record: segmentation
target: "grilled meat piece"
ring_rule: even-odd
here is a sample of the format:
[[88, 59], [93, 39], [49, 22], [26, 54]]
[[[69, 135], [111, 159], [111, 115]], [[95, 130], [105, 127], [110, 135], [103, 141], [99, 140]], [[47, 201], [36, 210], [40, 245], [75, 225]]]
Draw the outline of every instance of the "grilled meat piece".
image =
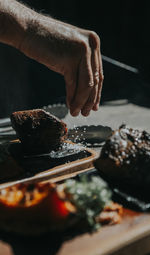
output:
[[103, 210], [96, 218], [96, 222], [100, 222], [102, 224], [117, 224], [121, 222], [123, 214], [123, 208], [120, 204], [112, 202], [109, 205], [105, 206]]
[[114, 131], [112, 135], [108, 138], [103, 147], [99, 158], [95, 162], [95, 167], [100, 170], [101, 173], [106, 177], [112, 180], [119, 181], [131, 184], [138, 186], [144, 186], [148, 187], [150, 183], [150, 134], [145, 131], [141, 131], [134, 129], [126, 127], [126, 125], [121, 125], [118, 130]]
[[67, 128], [65, 123], [49, 113], [41, 109], [36, 109], [34, 110], [20, 111], [12, 113], [11, 118], [12, 125], [16, 132], [18, 137], [22, 143], [23, 151], [28, 154], [36, 154], [47, 153], [51, 151], [51, 150], [55, 150], [58, 149], [66, 137], [67, 132]]

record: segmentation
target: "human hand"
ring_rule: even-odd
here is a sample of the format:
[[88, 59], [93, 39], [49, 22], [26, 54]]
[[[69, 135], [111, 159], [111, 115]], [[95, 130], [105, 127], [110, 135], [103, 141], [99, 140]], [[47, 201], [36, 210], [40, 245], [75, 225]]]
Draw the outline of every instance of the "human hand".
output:
[[80, 113], [85, 116], [88, 116], [91, 110], [98, 110], [99, 106], [103, 80], [103, 76], [102, 63], [100, 49], [100, 39], [96, 33], [88, 30], [81, 29], [45, 16], [37, 15], [33, 21], [29, 23], [27, 31], [20, 45], [20, 50], [30, 57], [45, 65], [50, 69], [63, 75], [66, 83], [66, 101], [72, 115], [76, 116]]

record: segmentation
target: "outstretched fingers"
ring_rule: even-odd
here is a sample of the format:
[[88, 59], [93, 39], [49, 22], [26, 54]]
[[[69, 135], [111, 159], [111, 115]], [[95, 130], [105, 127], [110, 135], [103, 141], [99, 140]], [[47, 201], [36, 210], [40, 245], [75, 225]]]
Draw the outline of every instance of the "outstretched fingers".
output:
[[100, 40], [98, 36], [93, 32], [88, 32], [88, 35], [85, 41], [80, 44], [81, 56], [76, 66], [71, 66], [71, 70], [65, 73], [65, 77], [67, 97], [67, 104], [69, 109], [72, 116], [76, 116], [80, 113], [85, 116], [88, 116], [91, 110], [98, 110], [99, 106], [103, 80], [102, 63], [101, 55], [100, 50]]
[[82, 115], [87, 116], [89, 115], [91, 110], [92, 110], [97, 99], [98, 90], [99, 82], [99, 64], [98, 47], [98, 43], [93, 42], [91, 48], [92, 52], [91, 57], [91, 64], [93, 76], [93, 87], [89, 96], [86, 102], [81, 111]]
[[73, 116], [77, 116], [80, 112], [83, 107], [87, 101], [92, 90], [94, 83], [93, 78], [93, 74], [91, 64], [91, 52], [87, 52], [87, 54], [82, 57], [79, 67], [76, 90], [74, 97], [72, 100], [70, 108], [70, 111]]
[[98, 86], [97, 97], [92, 109], [92, 110], [96, 111], [100, 108], [99, 107], [101, 96], [102, 89], [104, 77], [103, 72], [102, 58], [101, 57], [100, 47], [99, 47], [98, 51], [97, 55], [98, 53], [99, 67], [99, 81]]

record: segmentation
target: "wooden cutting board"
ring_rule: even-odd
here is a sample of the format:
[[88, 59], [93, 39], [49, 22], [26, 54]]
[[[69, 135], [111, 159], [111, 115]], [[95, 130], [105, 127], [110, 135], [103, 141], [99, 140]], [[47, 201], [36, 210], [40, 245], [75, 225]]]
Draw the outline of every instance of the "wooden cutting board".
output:
[[0, 189], [20, 183], [25, 182], [36, 182], [50, 180], [53, 182], [59, 181], [75, 176], [79, 173], [89, 170], [93, 168], [93, 161], [97, 158], [99, 154], [95, 150], [78, 145], [69, 141], [66, 141], [66, 144], [72, 148], [78, 146], [79, 152], [72, 154], [68, 156], [64, 156], [60, 158], [54, 159], [49, 156], [49, 154], [40, 156], [34, 156], [24, 157], [21, 150], [20, 144], [17, 140], [11, 144], [11, 149], [13, 153], [13, 156], [18, 163], [21, 164], [24, 172], [23, 176], [18, 176], [14, 179], [2, 181], [0, 185]]
[[128, 210], [124, 210], [124, 216], [122, 222], [119, 224], [111, 226], [106, 226], [102, 227], [97, 233], [92, 234], [86, 233], [82, 235], [78, 235], [71, 238], [68, 235], [68, 239], [64, 241], [63, 239], [63, 235], [57, 234], [48, 235], [43, 237], [37, 238], [22, 238], [13, 236], [3, 235], [0, 244], [0, 255], [28, 255], [32, 254], [41, 255], [106, 255], [110, 254], [117, 255], [134, 255], [132, 254], [141, 255], [150, 252], [150, 214], [136, 213]]

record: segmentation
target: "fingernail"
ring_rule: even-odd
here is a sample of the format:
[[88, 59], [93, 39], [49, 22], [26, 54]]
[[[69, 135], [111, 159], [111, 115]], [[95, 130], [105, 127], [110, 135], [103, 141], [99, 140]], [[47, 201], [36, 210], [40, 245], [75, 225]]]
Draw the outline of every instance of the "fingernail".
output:
[[87, 112], [82, 112], [82, 115], [86, 117], [90, 114], [90, 111], [85, 111]]
[[79, 115], [80, 111], [81, 110], [77, 110], [70, 112], [73, 117], [74, 115], [74, 117]]
[[99, 104], [96, 104], [96, 110], [100, 109], [99, 108]]
[[91, 109], [94, 111], [98, 111], [99, 107], [99, 104], [97, 104]]

